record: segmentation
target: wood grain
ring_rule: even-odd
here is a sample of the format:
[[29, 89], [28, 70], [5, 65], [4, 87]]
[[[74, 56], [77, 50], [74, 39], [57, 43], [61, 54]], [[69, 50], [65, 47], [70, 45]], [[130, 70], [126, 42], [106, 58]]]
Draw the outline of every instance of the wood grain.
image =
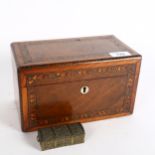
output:
[[[141, 59], [140, 55], [113, 36], [108, 36], [104, 37], [98, 37], [61, 40], [16, 43], [12, 44], [12, 47], [16, 64], [16, 68], [18, 77], [18, 87], [19, 93], [18, 93], [20, 100], [20, 106], [22, 125], [22, 131], [32, 131], [40, 128], [58, 125], [61, 124], [68, 124], [78, 122], [85, 122], [120, 116], [128, 115], [133, 112], [135, 98], [140, 68]], [[116, 51], [123, 51], [121, 50], [129, 51], [132, 56], [112, 58], [107, 52]], [[87, 86], [90, 91], [86, 94], [81, 94], [80, 90], [83, 86]], [[53, 51], [61, 51], [59, 54]], [[86, 56], [81, 53], [85, 52]], [[97, 51], [101, 51], [99, 55]]]

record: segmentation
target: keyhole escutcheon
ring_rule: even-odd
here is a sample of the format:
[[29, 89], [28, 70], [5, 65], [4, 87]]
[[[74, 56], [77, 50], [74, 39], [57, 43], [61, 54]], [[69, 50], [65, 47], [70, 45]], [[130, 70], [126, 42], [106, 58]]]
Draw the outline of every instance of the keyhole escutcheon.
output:
[[87, 94], [89, 91], [89, 87], [87, 86], [82, 86], [80, 90], [81, 94]]

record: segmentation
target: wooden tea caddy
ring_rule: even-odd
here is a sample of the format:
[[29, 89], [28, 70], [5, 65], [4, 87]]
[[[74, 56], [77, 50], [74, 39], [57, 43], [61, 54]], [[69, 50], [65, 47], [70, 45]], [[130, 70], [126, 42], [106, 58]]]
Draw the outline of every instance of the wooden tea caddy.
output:
[[14, 69], [14, 77], [16, 100], [20, 113], [21, 117], [22, 131], [32, 131], [41, 128], [49, 127], [57, 125], [92, 121], [132, 114], [133, 111], [137, 85], [141, 61], [141, 55], [140, 55], [132, 49], [123, 43], [113, 35], [107, 36], [91, 37], [68, 39], [52, 40], [42, 41], [20, 42], [12, 43], [11, 45], [13, 53]]

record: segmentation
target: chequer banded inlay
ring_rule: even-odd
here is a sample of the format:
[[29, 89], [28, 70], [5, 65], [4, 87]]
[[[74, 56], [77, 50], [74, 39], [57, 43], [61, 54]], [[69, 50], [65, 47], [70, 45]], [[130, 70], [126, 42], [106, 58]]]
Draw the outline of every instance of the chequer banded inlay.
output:
[[[132, 64], [130, 65], [126, 65], [120, 66], [122, 65], [108, 67], [98, 68], [82, 70], [72, 70], [65, 71], [62, 73], [58, 72], [33, 74], [28, 75], [27, 77], [28, 93], [29, 116], [29, 121], [30, 127], [34, 127], [38, 125], [46, 125], [51, 124], [57, 122], [66, 122], [72, 120], [77, 120], [86, 118], [97, 117], [102, 116], [111, 115], [115, 113], [128, 112], [130, 107], [131, 98], [134, 81], [135, 72], [136, 68], [136, 64]], [[90, 74], [94, 74], [94, 73], [98, 74], [105, 73], [101, 75], [104, 77], [104, 76], [117, 75], [116, 73], [120, 74], [121, 75], [123, 73], [127, 75], [127, 81], [125, 97], [123, 102], [123, 106], [120, 108], [113, 108], [105, 109], [101, 111], [96, 111], [89, 113], [81, 114], [83, 115], [66, 116], [62, 118], [52, 118], [40, 120], [37, 119], [37, 104], [36, 95], [33, 86], [36, 82], [43, 82], [44, 80], [51, 79], [55, 79], [64, 78], [65, 76], [70, 77], [70, 76], [74, 76], [75, 80], [79, 75], [79, 71], [80, 71], [80, 77], [81, 75], [81, 74], [85, 74], [86, 76]]]
[[122, 74], [126, 74], [128, 71], [131, 66], [132, 68], [132, 65], [128, 65], [124, 66], [118, 65], [120, 66], [99, 67], [101, 68], [92, 68], [77, 70], [69, 70], [61, 72], [55, 72], [41, 73], [31, 74], [27, 75], [27, 84], [28, 86], [39, 85], [40, 82], [46, 82], [48, 79], [49, 83], [51, 79], [52, 80], [51, 82], [62, 80], [66, 81], [69, 77], [69, 79], [75, 78], [72, 80], [75, 80], [79, 78], [81, 78], [81, 76], [85, 76], [85, 78], [89, 77], [90, 75], [90, 80], [95, 74], [95, 77], [103, 77], [117, 75], [118, 73], [118, 75], [122, 73]]

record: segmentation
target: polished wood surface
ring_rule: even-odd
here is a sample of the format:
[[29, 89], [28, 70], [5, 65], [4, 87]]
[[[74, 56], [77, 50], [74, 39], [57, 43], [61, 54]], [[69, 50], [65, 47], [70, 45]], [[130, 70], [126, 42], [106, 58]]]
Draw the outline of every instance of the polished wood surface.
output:
[[[104, 37], [92, 37], [88, 38], [64, 39], [60, 40], [14, 43], [12, 45], [13, 52], [16, 63], [15, 69], [18, 73], [18, 80], [20, 103], [21, 119], [23, 131], [32, 131], [40, 128], [76, 122], [85, 122], [120, 116], [131, 114], [133, 112], [135, 96], [139, 73], [141, 60], [141, 56], [133, 50], [117, 39], [113, 36], [106, 36]], [[126, 51], [130, 52], [130, 56], [112, 58], [109, 54], [109, 52]], [[83, 87], [88, 89], [86, 93], [82, 93]], [[24, 53], [26, 48], [28, 50]]]
[[88, 37], [79, 38], [67, 39], [50, 40], [42, 41], [18, 42], [12, 43], [11, 47], [12, 46], [14, 54], [16, 59], [17, 65], [19, 67], [29, 66], [50, 64], [63, 63], [83, 61], [89, 61], [111, 59], [113, 58], [108, 54], [111, 52], [116, 51], [114, 52], [123, 51], [129, 51], [131, 55], [130, 57], [133, 56], [138, 56], [139, 54], [112, 35], [107, 35], [109, 36]]

